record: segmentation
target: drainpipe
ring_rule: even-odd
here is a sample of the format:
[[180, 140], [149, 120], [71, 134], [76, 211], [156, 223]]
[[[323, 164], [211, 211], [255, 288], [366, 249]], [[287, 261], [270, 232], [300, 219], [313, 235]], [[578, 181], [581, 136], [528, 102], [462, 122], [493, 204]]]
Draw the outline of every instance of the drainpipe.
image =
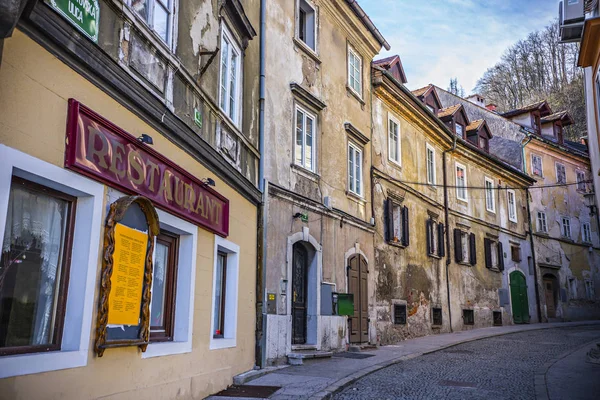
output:
[[258, 239], [259, 247], [256, 281], [256, 333], [255, 364], [261, 368], [266, 367], [266, 351], [267, 345], [266, 341], [267, 323], [266, 285], [267, 249], [268, 207], [268, 182], [264, 177], [265, 151], [265, 58], [266, 42], [265, 38], [266, 28], [266, 0], [260, 0], [260, 26], [259, 33], [260, 37], [259, 48], [259, 67], [260, 71], [259, 86], [259, 151], [260, 155], [259, 164], [258, 179], [259, 189], [262, 193], [262, 201], [260, 211]]
[[450, 239], [448, 194], [447, 171], [447, 153], [452, 152], [456, 150], [457, 140], [456, 136], [454, 136], [453, 145], [451, 149], [443, 151], [443, 176], [444, 198], [444, 214], [445, 222], [446, 256], [446, 281], [447, 291], [448, 311], [450, 332], [453, 332], [452, 324], [451, 305], [450, 287], [449, 278], [449, 267], [451, 263], [450, 248]]

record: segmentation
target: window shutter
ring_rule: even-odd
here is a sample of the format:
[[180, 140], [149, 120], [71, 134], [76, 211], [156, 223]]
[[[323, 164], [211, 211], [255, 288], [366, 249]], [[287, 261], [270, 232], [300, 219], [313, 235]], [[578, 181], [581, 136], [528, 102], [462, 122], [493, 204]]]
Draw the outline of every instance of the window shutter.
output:
[[438, 233], [437, 231], [438, 237], [438, 254], [440, 257], [444, 257], [445, 255], [444, 224], [439, 223], [441, 224], [438, 224]]
[[499, 241], [498, 244], [498, 267], [500, 271], [504, 271], [504, 256], [502, 242]]
[[404, 206], [402, 209], [402, 244], [405, 246], [409, 246], [409, 216], [408, 207]]
[[426, 223], [426, 237], [427, 251], [427, 255], [432, 255], [432, 247], [433, 231], [432, 220], [427, 218]]
[[472, 233], [469, 236], [470, 240], [470, 244], [469, 242], [470, 248], [469, 254], [470, 256], [470, 264], [474, 266], [477, 262], [476, 255], [476, 240], [475, 235], [476, 234]]
[[393, 203], [390, 199], [386, 199], [384, 206], [384, 220], [385, 224], [384, 228], [385, 234], [385, 240], [390, 243], [393, 239]]
[[487, 238], [484, 238], [484, 243], [485, 263], [485, 267], [489, 269], [492, 267], [491, 243], [491, 240]]
[[456, 228], [454, 230], [454, 245], [455, 259], [457, 263], [459, 263], [463, 261], [462, 243], [461, 242], [462, 233], [460, 229]]

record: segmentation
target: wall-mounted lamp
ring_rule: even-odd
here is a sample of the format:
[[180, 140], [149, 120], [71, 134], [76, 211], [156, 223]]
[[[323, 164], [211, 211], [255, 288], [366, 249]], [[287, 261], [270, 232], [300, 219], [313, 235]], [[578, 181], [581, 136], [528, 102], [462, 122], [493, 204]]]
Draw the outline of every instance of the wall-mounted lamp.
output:
[[141, 142], [149, 145], [153, 145], [153, 141], [152, 137], [146, 134], [143, 134], [136, 139]]
[[205, 186], [213, 186], [213, 188], [216, 184], [215, 181], [211, 178], [206, 178], [201, 181]]

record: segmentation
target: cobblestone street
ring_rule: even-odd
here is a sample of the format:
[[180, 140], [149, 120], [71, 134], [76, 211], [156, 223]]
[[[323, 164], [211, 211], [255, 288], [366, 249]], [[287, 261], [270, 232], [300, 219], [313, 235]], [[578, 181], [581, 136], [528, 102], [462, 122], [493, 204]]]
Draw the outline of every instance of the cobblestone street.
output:
[[570, 350], [574, 350], [595, 339], [600, 338], [600, 326], [591, 326], [542, 330], [518, 333], [480, 340], [456, 346], [448, 349], [409, 360], [378, 371], [359, 380], [334, 397], [339, 400], [362, 399], [427, 399], [434, 398], [457, 399], [530, 399], [535, 398], [534, 376], [537, 370], [547, 362]]

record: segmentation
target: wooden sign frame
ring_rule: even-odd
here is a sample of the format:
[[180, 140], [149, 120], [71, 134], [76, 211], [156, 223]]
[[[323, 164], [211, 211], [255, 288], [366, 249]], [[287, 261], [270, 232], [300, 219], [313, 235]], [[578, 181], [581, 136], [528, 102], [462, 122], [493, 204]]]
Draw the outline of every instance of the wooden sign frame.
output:
[[[149, 311], [151, 298], [152, 274], [153, 270], [152, 259], [154, 248], [154, 241], [160, 230], [157, 212], [150, 200], [141, 196], [125, 196], [111, 204], [105, 227], [99, 305], [97, 320], [95, 350], [98, 357], [102, 357], [105, 349], [115, 347], [138, 346], [144, 353], [149, 342], [149, 330], [150, 315]], [[142, 293], [139, 332], [135, 339], [108, 339], [107, 332], [109, 313], [109, 297], [111, 290], [111, 279], [113, 274], [115, 245], [115, 228], [124, 217], [127, 211], [133, 204], [137, 204], [145, 216], [148, 228], [148, 241], [145, 259]]]

